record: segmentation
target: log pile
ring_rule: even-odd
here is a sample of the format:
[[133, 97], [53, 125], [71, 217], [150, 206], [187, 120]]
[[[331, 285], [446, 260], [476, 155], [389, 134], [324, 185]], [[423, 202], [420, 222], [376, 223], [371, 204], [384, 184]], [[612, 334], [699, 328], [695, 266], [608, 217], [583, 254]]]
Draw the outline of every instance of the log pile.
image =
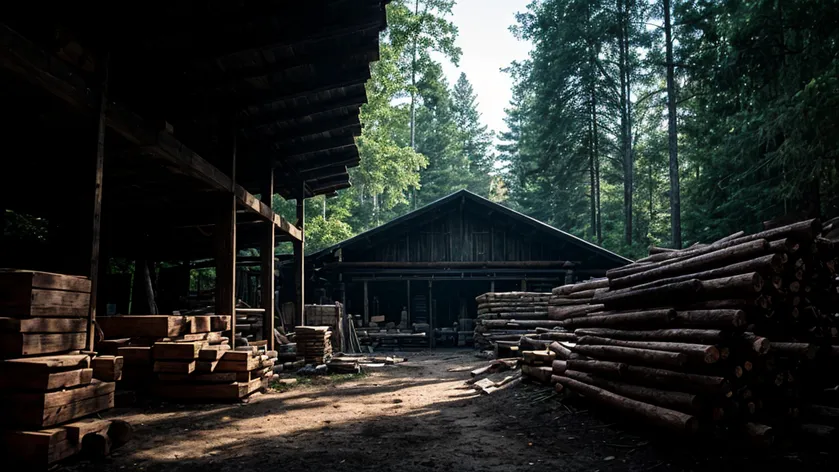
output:
[[295, 339], [298, 354], [304, 358], [306, 363], [318, 365], [327, 363], [332, 357], [331, 329], [327, 326], [300, 326], [295, 329]]
[[[477, 349], [483, 350], [497, 348], [499, 341], [516, 343], [521, 336], [526, 335], [536, 336], [536, 328], [551, 328], [557, 326], [558, 322], [548, 319], [548, 303], [551, 295], [547, 293], [531, 292], [489, 292], [476, 297], [478, 308], [474, 332], [474, 344]], [[510, 353], [504, 352], [497, 355], [504, 357]]]
[[0, 359], [0, 441], [0, 449], [5, 461], [31, 468], [44, 469], [55, 463], [84, 451], [97, 455], [107, 454], [110, 446], [116, 446], [128, 439], [126, 435], [109, 436], [112, 421], [82, 419], [113, 407], [115, 384], [121, 374], [122, 357], [93, 357], [85, 352], [87, 339], [87, 320], [90, 296], [90, 280], [81, 277], [30, 271], [0, 270]]
[[557, 390], [569, 389], [605, 406], [660, 427], [679, 432], [693, 432], [699, 429], [723, 430], [761, 444], [771, 443], [775, 432], [831, 435], [839, 417], [838, 405], [825, 402], [839, 400], [835, 394], [839, 379], [839, 284], [836, 276], [837, 252], [835, 222], [822, 226], [814, 219], [749, 235], [735, 234], [713, 243], [680, 250], [652, 250], [650, 256], [624, 267], [607, 271], [607, 278], [554, 288], [549, 317], [560, 324], [556, 330], [539, 333], [556, 357], [551, 367]]

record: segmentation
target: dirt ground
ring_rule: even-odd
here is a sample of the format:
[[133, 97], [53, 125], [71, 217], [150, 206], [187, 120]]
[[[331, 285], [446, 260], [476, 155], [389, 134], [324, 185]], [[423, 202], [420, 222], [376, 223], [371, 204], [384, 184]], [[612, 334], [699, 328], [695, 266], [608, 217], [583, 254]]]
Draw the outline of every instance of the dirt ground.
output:
[[157, 404], [111, 410], [107, 416], [125, 419], [135, 427], [134, 439], [100, 463], [81, 461], [64, 465], [65, 469], [83, 471], [190, 471], [195, 470], [212, 471], [319, 471], [507, 471], [546, 468], [553, 471], [658, 471], [758, 469], [772, 466], [769, 470], [836, 470], [837, 458], [817, 447], [802, 452], [780, 447], [759, 451], [725, 451], [725, 444], [697, 444], [638, 430], [611, 414], [588, 411], [586, 402], [559, 402], [546, 387], [525, 384], [483, 396], [464, 384], [469, 377], [468, 370], [486, 364], [471, 351], [443, 350], [404, 354], [410, 361], [362, 376], [322, 379], [281, 392], [273, 391], [253, 396], [247, 403], [218, 405]]

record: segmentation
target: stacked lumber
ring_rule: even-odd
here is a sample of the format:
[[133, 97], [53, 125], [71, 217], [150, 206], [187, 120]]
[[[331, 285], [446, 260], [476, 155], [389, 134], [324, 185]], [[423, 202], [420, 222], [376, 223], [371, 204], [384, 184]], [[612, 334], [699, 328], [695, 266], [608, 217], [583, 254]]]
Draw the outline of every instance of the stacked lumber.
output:
[[121, 315], [97, 317], [97, 323], [104, 335], [104, 339], [97, 341], [95, 348], [98, 353], [108, 355], [117, 355], [123, 357], [122, 375], [117, 387], [122, 390], [146, 391], [156, 379], [154, 369], [153, 346], [157, 343], [169, 343], [200, 344], [204, 346], [212, 346], [216, 349], [229, 349], [229, 338], [223, 335], [225, 331], [230, 331], [230, 316], [206, 315], [187, 316], [173, 315]]
[[[839, 292], [835, 269], [839, 254], [835, 241], [825, 237], [833, 228], [824, 228], [814, 219], [749, 235], [740, 232], [713, 243], [680, 250], [652, 250], [650, 256], [627, 266], [607, 271], [607, 279], [554, 288], [553, 295], [567, 300], [580, 293], [592, 294], [587, 304], [555, 305], [549, 316], [560, 323], [557, 331], [544, 330], [539, 336], [553, 343], [548, 347], [555, 355], [552, 380], [558, 390], [569, 389], [603, 405], [653, 425], [679, 432], [695, 432], [699, 427], [730, 432], [761, 444], [771, 443], [775, 432], [807, 432], [824, 435], [833, 433], [839, 405], [829, 405], [828, 391], [839, 385], [839, 323], [836, 318]], [[573, 311], [561, 306], [578, 306]]]
[[270, 382], [278, 377], [273, 371], [277, 356], [276, 352], [261, 354], [256, 346], [244, 346], [231, 351], [227, 345], [207, 345], [202, 342], [157, 342], [152, 347], [153, 371], [157, 379], [152, 384], [152, 394], [161, 398], [183, 400], [206, 400], [229, 401], [240, 400], [259, 390], [267, 388]]
[[295, 339], [298, 354], [305, 359], [305, 363], [319, 365], [328, 362], [332, 356], [331, 329], [327, 326], [300, 326], [295, 329]]
[[91, 359], [87, 353], [82, 353], [86, 348], [91, 283], [87, 278], [41, 272], [0, 269], [0, 360], [0, 435], [0, 451], [12, 464], [44, 469], [55, 463], [85, 450], [99, 456], [109, 451], [100, 444], [83, 447], [85, 443], [96, 442], [94, 436], [103, 438], [110, 445], [119, 441], [109, 441], [108, 432], [112, 421], [99, 421], [94, 427], [80, 419], [114, 407], [115, 382], [120, 376], [122, 358], [114, 356]]
[[357, 333], [360, 345], [363, 346], [369, 346], [373, 349], [378, 350], [403, 351], [416, 350], [429, 347], [430, 343], [430, 335], [425, 331], [417, 331], [415, 326], [415, 330], [407, 329], [380, 329], [370, 328], [360, 329]]
[[551, 297], [550, 293], [530, 292], [489, 292], [476, 297], [478, 315], [475, 324], [473, 342], [476, 348], [483, 350], [495, 348], [499, 341], [517, 342], [522, 335], [536, 335], [536, 328], [550, 328], [556, 326], [558, 322], [548, 319], [548, 304]]
[[546, 349], [544, 350], [523, 350], [521, 360], [521, 369], [523, 378], [535, 382], [545, 384], [550, 383], [552, 374], [552, 365], [557, 355], [552, 351]]
[[244, 341], [252, 342], [258, 339], [265, 339], [262, 335], [264, 320], [264, 308], [256, 308], [236, 307], [236, 327], [237, 331], [236, 335], [238, 340], [236, 345], [244, 344]]
[[90, 280], [82, 277], [42, 272], [0, 269], [0, 358], [6, 359], [27, 356], [55, 354], [86, 349], [87, 321], [90, 297]]

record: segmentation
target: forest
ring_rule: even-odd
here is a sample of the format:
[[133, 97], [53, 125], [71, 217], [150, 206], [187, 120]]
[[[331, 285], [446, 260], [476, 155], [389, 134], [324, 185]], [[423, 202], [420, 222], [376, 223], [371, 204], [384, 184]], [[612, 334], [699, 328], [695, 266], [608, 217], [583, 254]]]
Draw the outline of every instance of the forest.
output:
[[[513, 99], [506, 110], [506, 129], [495, 132], [482, 125], [471, 78], [462, 74], [453, 85], [444, 77], [441, 60], [458, 64], [457, 29], [452, 20], [453, 0], [394, 0], [388, 7], [388, 30], [383, 33], [380, 60], [372, 66], [367, 103], [362, 109], [363, 134], [358, 138], [362, 164], [351, 171], [353, 186], [331, 198], [319, 197], [306, 201], [307, 252], [313, 252], [381, 224], [457, 190], [464, 188], [629, 257], [639, 257], [652, 245], [678, 248], [721, 237], [740, 229], [759, 229], [763, 221], [775, 218], [837, 215], [837, 157], [839, 126], [839, 2], [795, 0], [535, 0], [511, 20], [510, 33], [533, 45], [529, 57], [504, 68], [514, 81]], [[294, 203], [276, 199], [275, 210], [291, 218]]]

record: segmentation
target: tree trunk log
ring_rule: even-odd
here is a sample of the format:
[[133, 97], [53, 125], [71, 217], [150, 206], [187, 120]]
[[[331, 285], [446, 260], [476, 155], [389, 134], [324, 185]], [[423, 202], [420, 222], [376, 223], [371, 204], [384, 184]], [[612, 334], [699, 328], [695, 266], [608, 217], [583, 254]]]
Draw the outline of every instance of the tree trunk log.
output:
[[538, 381], [546, 384], [550, 382], [552, 374], [552, 367], [541, 366], [521, 365], [522, 375], [529, 377]]
[[483, 320], [482, 324], [487, 327], [492, 329], [505, 328], [515, 328], [519, 327], [524, 328], [531, 328], [541, 327], [550, 328], [560, 326], [562, 326], [563, 321], [547, 320], [514, 320]]
[[674, 318], [676, 314], [675, 310], [666, 310], [654, 310], [633, 312], [622, 314], [595, 316], [587, 316], [560, 321], [560, 326], [570, 329], [596, 327], [659, 327], [663, 325], [669, 325]]
[[573, 370], [605, 375], [610, 376], [621, 376], [628, 366], [622, 363], [606, 361], [588, 360], [577, 360], [571, 359], [566, 361], [567, 368]]
[[593, 305], [585, 305], [569, 307], [556, 307], [552, 306], [548, 308], [548, 318], [552, 320], [556, 320], [560, 321], [563, 320], [587, 315], [588, 314], [604, 310], [605, 306], [601, 304], [597, 304]]
[[691, 300], [696, 298], [702, 289], [702, 282], [695, 279], [649, 288], [634, 290], [598, 293], [594, 298], [595, 303], [600, 303], [611, 309], [628, 308], [648, 305], [651, 300], [655, 300], [659, 306], [666, 306], [680, 300]]
[[566, 369], [564, 373], [559, 373], [554, 375], [562, 375], [584, 383], [602, 388], [623, 396], [655, 405], [680, 411], [698, 411], [702, 406], [701, 399], [696, 394], [661, 390], [652, 388], [633, 385], [610, 380], [585, 373]]
[[563, 360], [567, 360], [571, 359], [573, 355], [573, 351], [564, 345], [558, 342], [552, 342], [548, 347], [555, 355], [557, 359]]
[[544, 340], [559, 341], [576, 342], [577, 336], [573, 333], [562, 332], [554, 331], [547, 331], [539, 334], [539, 339]]
[[560, 375], [564, 374], [567, 370], [567, 364], [565, 360], [554, 360], [552, 364], [552, 371], [554, 375]]
[[764, 240], [758, 240], [723, 249], [699, 256], [690, 258], [624, 277], [610, 279], [610, 288], [614, 290], [639, 285], [660, 279], [682, 275], [714, 268], [732, 263], [750, 259], [766, 254], [769, 250], [769, 243]]
[[693, 343], [704, 343], [715, 344], [725, 341], [721, 330], [677, 329], [668, 329], [644, 331], [630, 331], [607, 329], [591, 328], [589, 329], [577, 329], [574, 334], [579, 337], [584, 336], [597, 336], [615, 339], [646, 341], [678, 342]]
[[682, 391], [692, 393], [706, 393], [724, 395], [731, 391], [727, 381], [722, 377], [686, 373], [646, 367], [627, 365], [621, 371], [624, 377], [651, 386], [669, 390]]
[[681, 367], [687, 362], [687, 355], [677, 352], [671, 352], [606, 345], [580, 345], [578, 344], [570, 348], [573, 352], [600, 360], [620, 361], [629, 364], [635, 364], [655, 366], [674, 367]]
[[735, 276], [701, 281], [701, 297], [706, 300], [715, 299], [724, 299], [742, 297], [753, 297], [760, 293], [764, 285], [763, 278], [756, 272]]
[[557, 376], [559, 383], [595, 401], [629, 415], [642, 419], [652, 425], [665, 428], [673, 431], [691, 433], [695, 432], [699, 426], [695, 417], [679, 412], [634, 400], [582, 382], [563, 376]]
[[697, 310], [693, 311], [678, 311], [675, 319], [682, 326], [697, 328], [718, 328], [722, 329], [739, 328], [745, 326], [747, 321], [745, 312], [741, 310]]
[[606, 345], [632, 348], [664, 351], [680, 353], [684, 354], [689, 360], [706, 364], [713, 364], [720, 360], [720, 353], [717, 347], [709, 345], [667, 342], [641, 341], [633, 341], [617, 340], [593, 336], [584, 336], [579, 339], [577, 344], [584, 345]]
[[810, 359], [814, 359], [817, 351], [816, 346], [806, 343], [782, 342], [770, 342], [770, 353], [796, 357]]
[[782, 273], [784, 266], [782, 254], [770, 254], [761, 257], [715, 269], [658, 280], [621, 290], [636, 290], [664, 285], [673, 283], [686, 281], [691, 279], [706, 280], [755, 272], [767, 275]]
[[567, 295], [576, 292], [601, 288], [609, 288], [609, 283], [607, 278], [602, 278], [575, 284], [565, 285], [554, 288], [551, 293], [555, 295]]

